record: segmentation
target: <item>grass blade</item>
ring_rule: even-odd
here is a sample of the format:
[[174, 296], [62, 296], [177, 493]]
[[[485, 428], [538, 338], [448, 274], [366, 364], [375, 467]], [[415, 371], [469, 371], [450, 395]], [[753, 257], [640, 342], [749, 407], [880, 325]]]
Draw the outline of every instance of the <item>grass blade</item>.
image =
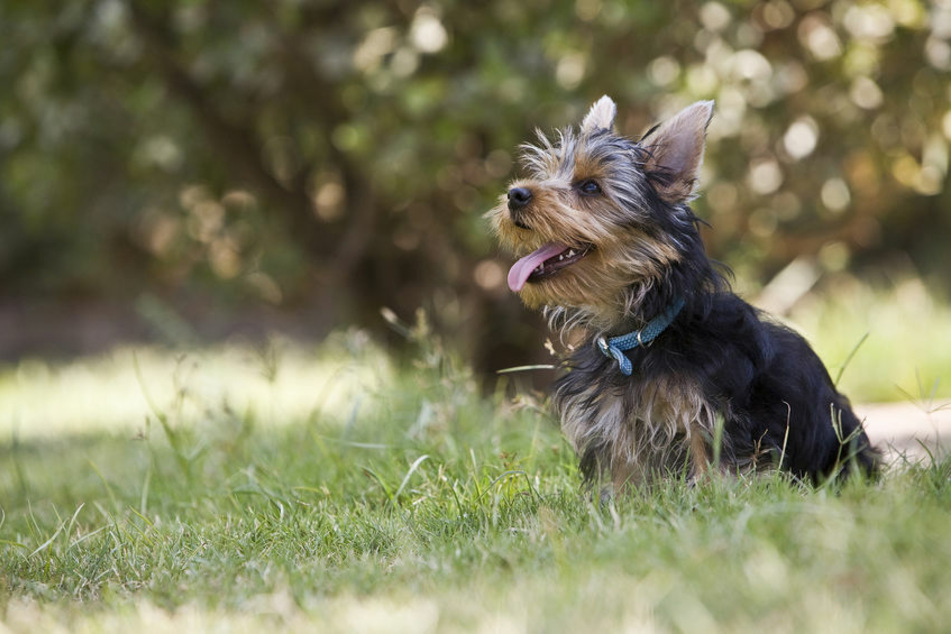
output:
[[429, 456], [425, 454], [415, 460], [401, 482], [393, 497], [394, 500], [398, 500], [400, 495], [408, 483], [413, 474], [423, 462], [429, 458]]

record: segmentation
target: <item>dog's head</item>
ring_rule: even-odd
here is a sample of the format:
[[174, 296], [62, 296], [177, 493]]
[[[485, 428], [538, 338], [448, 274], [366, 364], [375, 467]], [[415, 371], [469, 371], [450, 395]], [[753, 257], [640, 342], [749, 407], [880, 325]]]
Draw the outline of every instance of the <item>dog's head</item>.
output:
[[686, 205], [693, 196], [704, 149], [705, 131], [712, 115], [713, 102], [696, 102], [637, 141], [615, 134], [616, 104], [606, 95], [592, 106], [579, 127], [560, 130], [553, 141], [539, 131], [539, 145], [523, 145], [522, 163], [529, 176], [514, 181], [489, 215], [501, 245], [520, 257], [508, 273], [508, 285], [531, 308], [546, 306], [577, 324], [607, 331], [635, 311], [644, 293], [664, 280], [666, 270], [685, 256], [684, 232], [696, 232], [694, 216]]

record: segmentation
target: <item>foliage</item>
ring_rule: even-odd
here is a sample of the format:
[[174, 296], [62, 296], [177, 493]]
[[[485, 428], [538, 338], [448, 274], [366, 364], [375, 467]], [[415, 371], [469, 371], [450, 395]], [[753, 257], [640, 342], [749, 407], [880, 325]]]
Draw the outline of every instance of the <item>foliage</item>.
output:
[[610, 92], [621, 104], [620, 128], [635, 136], [679, 106], [697, 99], [717, 99], [700, 209], [716, 228], [707, 234], [713, 255], [727, 260], [755, 284], [798, 256], [816, 258], [830, 270], [906, 252], [921, 272], [948, 275], [944, 250], [949, 229], [947, 171], [951, 116], [947, 86], [951, 64], [951, 6], [907, 0], [867, 3], [784, 0], [691, 3], [602, 0], [463, 3], [458, 2], [291, 0], [255, 2], [80, 0], [58, 3], [11, 0], [0, 6], [0, 79], [9, 89], [0, 94], [0, 280], [7, 294], [133, 298], [145, 288], [172, 303], [213, 290], [239, 304], [316, 305], [320, 330], [351, 320], [374, 324], [381, 305], [405, 315], [425, 304], [473, 355], [494, 355], [532, 339], [512, 325], [515, 302], [503, 288], [504, 273], [481, 217], [514, 172], [514, 151], [536, 125], [544, 129], [575, 122], [591, 100]]
[[[270, 421], [276, 410], [260, 400], [250, 409], [206, 395], [198, 388], [216, 367], [202, 362], [190, 377], [143, 378], [142, 391], [158, 395], [161, 382], [173, 382], [175, 391], [152, 399], [152, 413], [138, 436], [127, 431], [138, 421], [123, 421], [112, 430], [53, 437], [32, 428], [0, 442], [0, 619], [12, 632], [69, 630], [206, 631], [211, 629], [321, 631], [567, 631], [633, 628], [654, 631], [935, 631], [949, 618], [948, 504], [951, 499], [951, 466], [945, 458], [921, 465], [896, 464], [880, 484], [855, 483], [839, 491], [805, 488], [780, 476], [714, 479], [691, 486], [680, 480], [602, 506], [581, 493], [574, 459], [556, 428], [529, 394], [517, 401], [480, 395], [470, 374], [428, 337], [421, 322], [414, 331], [422, 348], [416, 361], [390, 374], [385, 386], [358, 375], [348, 398], [331, 411], [314, 404], [312, 411]], [[370, 364], [377, 354], [352, 336], [339, 340], [342, 367]], [[257, 358], [265, 378], [296, 369], [268, 354]], [[114, 382], [99, 384], [96, 394], [106, 401]], [[183, 416], [182, 398], [198, 405]], [[139, 376], [152, 376], [145, 358]]]

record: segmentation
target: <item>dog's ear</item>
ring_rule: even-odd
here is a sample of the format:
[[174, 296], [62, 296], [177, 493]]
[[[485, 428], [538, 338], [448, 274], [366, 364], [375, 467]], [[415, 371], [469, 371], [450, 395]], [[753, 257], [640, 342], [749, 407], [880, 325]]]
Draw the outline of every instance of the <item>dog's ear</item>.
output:
[[582, 133], [588, 134], [601, 130], [612, 130], [617, 111], [616, 103], [609, 97], [605, 95], [592, 105], [588, 113], [584, 118], [581, 127]]
[[649, 154], [644, 166], [645, 171], [651, 179], [659, 195], [667, 202], [676, 203], [689, 200], [693, 195], [703, 159], [706, 129], [712, 117], [714, 102], [710, 101], [702, 101], [687, 107], [671, 119], [653, 128], [640, 142]]

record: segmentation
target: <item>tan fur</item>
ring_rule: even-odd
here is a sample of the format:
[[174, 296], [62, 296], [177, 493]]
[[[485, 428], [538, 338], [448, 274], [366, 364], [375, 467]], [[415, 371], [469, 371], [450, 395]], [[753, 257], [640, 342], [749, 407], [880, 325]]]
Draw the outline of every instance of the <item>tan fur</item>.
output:
[[580, 453], [591, 443], [607, 441], [610, 464], [599, 465], [605, 477], [609, 478], [615, 490], [648, 482], [654, 474], [687, 472], [692, 478], [701, 475], [708, 467], [709, 439], [713, 438], [715, 413], [705, 399], [700, 386], [687, 383], [675, 376], [664, 380], [645, 384], [637, 391], [623, 389], [609, 393], [597, 393], [599, 386], [593, 385], [591, 391], [569, 399], [561, 399], [562, 430], [576, 451]]
[[707, 443], [704, 437], [706, 430], [697, 425], [692, 431], [690, 435], [690, 446], [691, 462], [693, 466], [695, 477], [701, 477], [707, 474], [709, 467], [709, 460], [707, 447]]
[[[572, 182], [592, 177], [597, 171], [581, 166], [571, 178], [549, 179], [541, 182], [528, 179], [517, 180], [510, 186], [530, 188], [535, 198], [526, 215], [526, 222], [532, 226], [531, 231], [516, 227], [510, 218], [504, 198], [489, 215], [500, 243], [518, 256], [523, 256], [549, 242], [558, 242], [575, 247], [595, 245], [595, 249], [587, 257], [555, 277], [526, 285], [520, 295], [526, 306], [536, 309], [546, 305], [562, 305], [580, 307], [589, 315], [587, 326], [595, 330], [606, 330], [618, 325], [618, 315], [631, 313], [631, 302], [640, 300], [642, 295], [661, 279], [664, 270], [679, 257], [676, 247], [670, 243], [652, 238], [634, 229], [620, 231], [604, 223], [600, 218], [617, 211], [604, 208], [613, 204], [609, 199], [588, 200], [580, 197], [571, 189]], [[631, 296], [630, 287], [640, 285], [642, 292]]]

